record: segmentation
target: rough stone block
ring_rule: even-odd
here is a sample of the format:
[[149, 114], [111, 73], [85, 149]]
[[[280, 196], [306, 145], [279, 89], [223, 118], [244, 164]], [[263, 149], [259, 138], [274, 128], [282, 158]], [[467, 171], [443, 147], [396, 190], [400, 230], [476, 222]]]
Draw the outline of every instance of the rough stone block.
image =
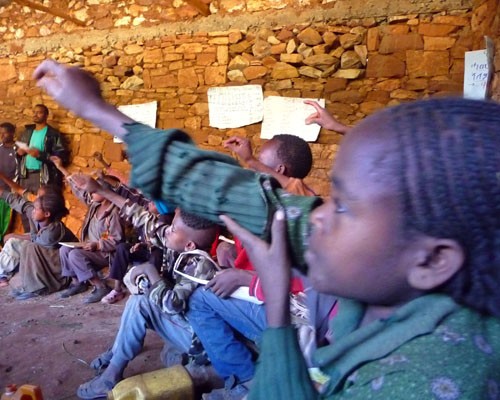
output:
[[424, 42], [420, 34], [414, 33], [408, 33], [410, 34], [398, 35], [386, 35], [382, 37], [379, 48], [379, 54], [389, 54], [402, 51], [409, 50], [419, 50], [424, 48]]
[[243, 70], [243, 73], [246, 79], [249, 81], [263, 77], [267, 74], [268, 70], [266, 67], [262, 66], [249, 66]]
[[396, 57], [391, 55], [376, 55], [369, 57], [366, 72], [367, 78], [394, 77], [403, 77], [405, 74], [405, 63]]
[[406, 52], [407, 56], [407, 66], [409, 78], [429, 77], [448, 74], [450, 65], [449, 56], [448, 52], [444, 51], [429, 51], [409, 50]]
[[298, 64], [302, 62], [303, 60], [303, 56], [300, 54], [296, 54], [298, 53], [290, 54], [284, 53], [280, 55], [280, 61], [283, 62], [293, 64]]
[[311, 46], [317, 45], [323, 42], [323, 38], [322, 37], [316, 30], [310, 27], [308, 27], [302, 31], [297, 35], [297, 39], [301, 42]]
[[289, 64], [281, 62], [277, 62], [279, 63], [276, 63], [272, 71], [271, 75], [273, 79], [279, 79], [277, 80], [295, 78], [299, 76], [298, 69]]
[[205, 68], [204, 79], [206, 85], [221, 85], [225, 83], [226, 83], [226, 66], [209, 66]]
[[455, 25], [441, 24], [428, 24], [424, 23], [419, 25], [418, 29], [418, 33], [424, 36], [430, 36], [445, 37], [454, 32], [459, 28]]
[[424, 36], [424, 50], [445, 50], [449, 49], [455, 44], [456, 40], [455, 38], [451, 37], [436, 37]]
[[198, 87], [199, 82], [198, 79], [195, 68], [186, 68], [178, 71], [178, 75], [177, 75], [179, 87], [187, 87], [194, 88]]
[[2, 64], [4, 65], [0, 65], [0, 82], [5, 82], [17, 77], [16, 69], [14, 65], [8, 64]]

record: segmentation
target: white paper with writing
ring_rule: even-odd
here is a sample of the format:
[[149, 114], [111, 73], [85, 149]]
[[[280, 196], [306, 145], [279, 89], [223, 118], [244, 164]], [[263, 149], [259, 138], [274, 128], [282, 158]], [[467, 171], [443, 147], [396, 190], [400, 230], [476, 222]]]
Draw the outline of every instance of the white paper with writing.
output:
[[304, 100], [308, 100], [317, 101], [323, 108], [325, 105], [325, 99], [319, 99], [293, 98], [286, 97], [270, 96], [264, 99], [264, 116], [261, 131], [261, 138], [269, 139], [278, 134], [290, 134], [300, 137], [306, 141], [312, 142], [317, 139], [321, 127], [317, 124], [305, 125], [305, 119], [315, 111], [314, 107], [304, 104]]
[[[136, 121], [144, 124], [154, 128], [156, 127], [157, 105], [157, 101], [152, 101], [152, 102], [137, 104], [126, 105], [122, 105], [117, 107], [119, 111]], [[119, 138], [115, 137], [114, 140], [115, 143], [120, 143], [122, 142]]]
[[486, 99], [487, 87], [491, 72], [489, 66], [487, 52], [486, 50], [478, 50], [476, 51], [471, 51], [465, 52], [464, 79], [464, 97], [471, 99]]
[[262, 120], [263, 116], [263, 94], [261, 85], [244, 85], [242, 86], [216, 87], [208, 89], [209, 119], [210, 126], [221, 129], [230, 128], [235, 128], [256, 123]]

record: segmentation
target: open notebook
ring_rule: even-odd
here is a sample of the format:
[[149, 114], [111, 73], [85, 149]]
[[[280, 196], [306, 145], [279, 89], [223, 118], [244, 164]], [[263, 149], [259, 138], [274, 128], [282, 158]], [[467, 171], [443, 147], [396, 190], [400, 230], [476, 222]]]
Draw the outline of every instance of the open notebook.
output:
[[[191, 251], [183, 252], [177, 259], [174, 265], [173, 273], [174, 273], [200, 284], [205, 285], [208, 283], [208, 280], [199, 278], [194, 276], [189, 273], [184, 268], [186, 264], [185, 262], [185, 256], [191, 255], [204, 254], [198, 250], [193, 250]], [[257, 304], [263, 304], [263, 302], [255, 297], [250, 295], [248, 286], [241, 286], [232, 293], [231, 297], [251, 302]], [[220, 271], [220, 267], [214, 262], [214, 268]]]

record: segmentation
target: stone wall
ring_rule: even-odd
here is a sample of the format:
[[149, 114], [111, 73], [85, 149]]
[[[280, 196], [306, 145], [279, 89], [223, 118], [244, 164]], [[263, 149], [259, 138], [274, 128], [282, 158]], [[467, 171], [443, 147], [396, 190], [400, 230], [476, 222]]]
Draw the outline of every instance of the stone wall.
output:
[[[418, 6], [410, 2], [362, 2], [302, 3], [302, 12], [286, 7], [278, 13], [254, 10], [259, 3], [282, 8], [285, 2], [261, 2], [226, 0], [211, 3], [211, 17], [201, 17], [196, 10], [182, 2], [154, 2], [143, 0], [121, 2], [119, 7], [106, 0], [70, 1], [74, 17], [87, 21], [88, 27], [77, 27], [70, 22], [27, 10], [0, 9], [0, 26], [7, 26], [7, 20], [17, 22], [0, 33], [3, 37], [0, 60], [0, 119], [14, 122], [19, 126], [30, 121], [32, 105], [43, 102], [51, 109], [51, 122], [70, 138], [73, 161], [71, 169], [89, 172], [101, 167], [94, 159], [94, 154], [99, 151], [113, 168], [127, 172], [129, 166], [124, 158], [122, 145], [113, 142], [110, 136], [62, 109], [37, 89], [30, 77], [37, 64], [47, 57], [84, 67], [96, 75], [101, 82], [105, 97], [116, 105], [158, 100], [157, 125], [162, 128], [178, 127], [187, 130], [202, 147], [222, 151], [221, 141], [233, 134], [249, 137], [257, 148], [261, 143], [259, 138], [260, 124], [232, 130], [220, 130], [209, 127], [207, 93], [208, 87], [249, 83], [262, 85], [266, 95], [326, 98], [327, 108], [344, 123], [352, 124], [383, 107], [435, 95], [458, 94], [462, 91], [464, 51], [482, 47], [472, 23], [480, 12], [467, 2], [420, 2]], [[322, 195], [328, 195], [328, 173], [341, 136], [323, 129], [316, 143], [311, 144], [315, 162], [308, 182]], [[83, 212], [69, 196], [75, 223]]]

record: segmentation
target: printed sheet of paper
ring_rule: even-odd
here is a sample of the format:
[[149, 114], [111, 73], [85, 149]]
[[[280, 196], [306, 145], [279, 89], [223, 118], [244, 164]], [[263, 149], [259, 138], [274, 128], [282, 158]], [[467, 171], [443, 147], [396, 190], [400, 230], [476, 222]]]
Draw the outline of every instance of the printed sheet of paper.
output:
[[[156, 128], [157, 105], [157, 101], [153, 101], [147, 103], [118, 106], [118, 109], [124, 114], [138, 122], [142, 123], [151, 127]], [[115, 137], [114, 140], [115, 143], [120, 143], [122, 142], [119, 138]]]
[[243, 86], [215, 87], [208, 89], [209, 119], [210, 126], [221, 129], [230, 128], [235, 128], [256, 123], [262, 120], [263, 116], [263, 94], [261, 85], [245, 85]]
[[488, 57], [487, 50], [478, 50], [476, 51], [471, 51], [465, 52], [464, 79], [464, 97], [471, 99], [485, 99], [486, 97], [488, 81], [489, 81], [491, 73], [490, 64], [488, 61]]
[[316, 124], [306, 125], [304, 120], [316, 110], [310, 105], [304, 104], [304, 100], [310, 100], [317, 101], [323, 108], [325, 105], [325, 99], [290, 98], [286, 97], [271, 96], [264, 99], [264, 116], [261, 131], [261, 138], [269, 139], [278, 134], [291, 134], [300, 137], [306, 141], [312, 142], [317, 139], [321, 127]]

